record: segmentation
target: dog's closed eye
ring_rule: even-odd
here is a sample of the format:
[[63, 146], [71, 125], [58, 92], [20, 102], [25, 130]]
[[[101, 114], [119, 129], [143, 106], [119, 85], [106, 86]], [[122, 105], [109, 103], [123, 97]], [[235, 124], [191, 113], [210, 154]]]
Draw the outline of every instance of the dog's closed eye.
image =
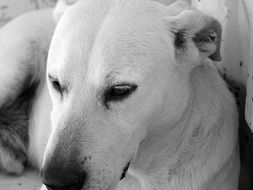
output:
[[66, 87], [64, 87], [64, 86], [60, 84], [59, 80], [55, 77], [53, 77], [53, 76], [49, 74], [48, 76], [52, 86], [55, 91], [61, 95], [62, 98], [65, 91], [66, 91]]
[[111, 102], [121, 101], [125, 99], [131, 95], [137, 88], [137, 85], [133, 84], [124, 83], [122, 84], [113, 85], [106, 89], [106, 90], [104, 94], [104, 102], [107, 108], [108, 103]]

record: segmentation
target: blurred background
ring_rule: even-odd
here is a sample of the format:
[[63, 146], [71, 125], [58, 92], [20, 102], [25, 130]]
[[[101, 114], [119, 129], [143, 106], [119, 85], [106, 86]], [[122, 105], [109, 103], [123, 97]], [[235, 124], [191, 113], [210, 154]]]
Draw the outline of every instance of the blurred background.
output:
[[57, 0], [0, 0], [0, 27], [7, 22], [11, 20], [21, 14], [32, 10], [41, 9], [54, 6]]

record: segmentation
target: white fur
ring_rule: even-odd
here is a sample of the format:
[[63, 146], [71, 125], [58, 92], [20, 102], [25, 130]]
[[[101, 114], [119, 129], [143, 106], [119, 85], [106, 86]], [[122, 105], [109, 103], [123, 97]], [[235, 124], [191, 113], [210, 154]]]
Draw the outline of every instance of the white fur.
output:
[[[145, 0], [86, 0], [78, 2], [69, 8], [65, 9], [57, 27], [49, 51], [47, 73], [57, 78], [61, 84], [68, 86], [68, 90], [61, 96], [52, 86], [51, 81], [47, 78], [49, 92], [52, 102], [51, 106], [47, 89], [42, 82], [34, 107], [31, 120], [32, 125], [30, 150], [32, 159], [36, 165], [41, 165], [42, 157], [49, 132], [52, 128], [47, 144], [43, 162], [44, 166], [54, 156], [57, 148], [63, 148], [56, 154], [66, 163], [74, 160], [79, 163], [83, 157], [90, 156], [90, 160], [84, 162], [83, 169], [89, 166], [89, 175], [93, 180], [84, 185], [83, 189], [105, 189], [128, 190], [163, 190], [167, 189], [176, 190], [211, 190], [215, 189], [228, 190], [238, 188], [239, 163], [237, 141], [237, 131], [238, 121], [236, 107], [233, 97], [209, 59], [207, 54], [202, 54], [190, 39], [186, 40], [187, 50], [181, 55], [176, 55], [173, 41], [174, 37], [172, 32], [179, 27], [188, 27], [189, 37], [205, 26], [205, 14], [197, 13], [201, 22], [195, 22], [195, 11], [190, 12], [186, 19], [180, 12], [189, 8], [186, 4], [177, 4], [173, 9], [158, 3]], [[107, 109], [102, 100], [105, 89], [112, 85], [124, 82], [138, 84], [137, 90], [122, 102], [109, 102]], [[130, 159], [131, 165], [124, 180], [118, 181], [124, 167]], [[49, 111], [52, 105], [51, 126], [49, 126]], [[74, 148], [79, 155], [75, 158], [71, 153]]]
[[[194, 11], [190, 11], [188, 16], [170, 17], [166, 28], [166, 16], [178, 14], [171, 12], [171, 8], [164, 7], [159, 4], [146, 1], [87, 1], [78, 2], [64, 13], [57, 28], [50, 48], [48, 62], [48, 73], [58, 77], [61, 82], [68, 81], [71, 90], [62, 100], [49, 83], [50, 93], [53, 101], [52, 124], [53, 129], [47, 146], [44, 163], [50, 159], [60, 141], [58, 134], [62, 131], [74, 128], [82, 133], [91, 135], [93, 140], [88, 142], [73, 138], [77, 141], [75, 146], [79, 146], [83, 156], [89, 154], [93, 156], [94, 169], [91, 174], [97, 181], [101, 177], [94, 175], [100, 171], [109, 171], [100, 175], [107, 176], [102, 185], [92, 184], [99, 188], [113, 188], [127, 160], [133, 159], [129, 172], [126, 178], [119, 182], [116, 189], [226, 189], [237, 188], [239, 169], [237, 143], [237, 112], [233, 97], [220, 77], [217, 70], [211, 66], [206, 55], [200, 53], [191, 41], [187, 41], [188, 51], [181, 57], [175, 57], [170, 27], [189, 27], [188, 36], [193, 36], [207, 21], [198, 13], [200, 23], [195, 21], [196, 17]], [[123, 103], [111, 103], [112, 110], [105, 118], [104, 111], [98, 111], [102, 105], [96, 106], [97, 90], [105, 88], [106, 78], [109, 74], [111, 82], [129, 81], [139, 84], [138, 91]], [[59, 125], [65, 120], [71, 123], [73, 117], [80, 122], [78, 126], [72, 125]], [[108, 149], [114, 150], [114, 154], [121, 155], [124, 159], [105, 154]], [[89, 144], [96, 144], [96, 151], [89, 149]], [[187, 9], [187, 5], [177, 9]], [[113, 166], [115, 173], [110, 173]], [[84, 140], [90, 136], [83, 135]], [[112, 185], [104, 187], [104, 183]], [[80, 118], [85, 114], [85, 120]], [[174, 23], [182, 23], [175, 26]]]

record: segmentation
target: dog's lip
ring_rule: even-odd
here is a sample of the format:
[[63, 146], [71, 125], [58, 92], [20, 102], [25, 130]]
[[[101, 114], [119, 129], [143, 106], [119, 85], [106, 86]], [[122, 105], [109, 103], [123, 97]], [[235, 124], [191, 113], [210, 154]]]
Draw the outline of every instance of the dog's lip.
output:
[[125, 178], [127, 172], [130, 165], [131, 161], [129, 161], [124, 168], [122, 173], [121, 176], [120, 180], [123, 180], [121, 179]]

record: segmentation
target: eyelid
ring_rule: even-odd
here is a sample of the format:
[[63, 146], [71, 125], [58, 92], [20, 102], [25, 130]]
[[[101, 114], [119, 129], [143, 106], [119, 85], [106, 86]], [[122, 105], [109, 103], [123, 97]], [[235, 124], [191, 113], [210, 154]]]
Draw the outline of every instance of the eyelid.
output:
[[123, 87], [128, 88], [134, 91], [137, 87], [137, 85], [133, 83], [125, 82], [121, 82], [123, 83], [116, 83], [111, 85], [106, 88], [107, 90], [105, 91], [107, 91], [113, 88], [119, 87]]
[[58, 82], [60, 86], [61, 93], [63, 96], [64, 93], [68, 93], [69, 84], [68, 86], [67, 82], [65, 82], [61, 83], [59, 79], [53, 75], [52, 74], [48, 74], [49, 79], [51, 83], [56, 82]]
[[[135, 84], [126, 82], [124, 83], [120, 83], [114, 84], [110, 86], [109, 85], [105, 91], [104, 96], [104, 103], [107, 108], [109, 108], [109, 107], [108, 103], [111, 102], [115, 102], [123, 100], [130, 96], [137, 88], [138, 86]], [[124, 97], [124, 95], [120, 95], [117, 97], [118, 96], [113, 97], [112, 95], [110, 98], [110, 93], [114, 88], [118, 88], [116, 87], [128, 88], [129, 90], [129, 91]]]
[[109, 85], [108, 84], [108, 89], [109, 87], [122, 86], [133, 86], [131, 87], [138, 86], [134, 83], [128, 82], [123, 81], [121, 82], [116, 82]]

